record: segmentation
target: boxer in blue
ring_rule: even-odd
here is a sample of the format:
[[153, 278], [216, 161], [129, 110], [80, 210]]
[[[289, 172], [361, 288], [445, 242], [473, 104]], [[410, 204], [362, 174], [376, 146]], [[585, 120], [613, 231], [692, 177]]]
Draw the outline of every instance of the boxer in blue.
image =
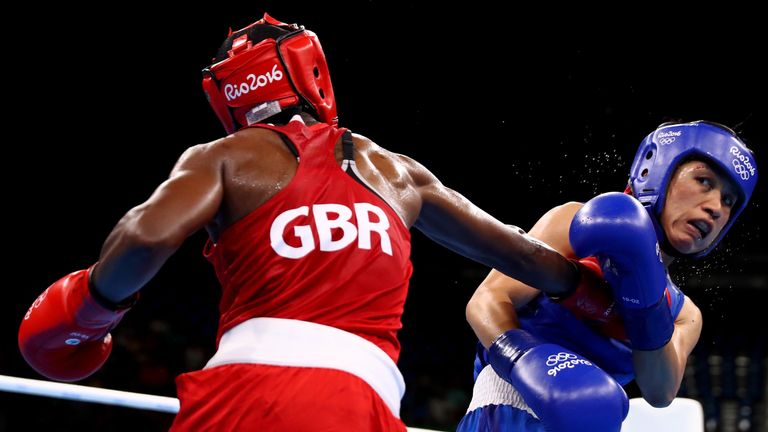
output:
[[573, 293], [556, 298], [492, 270], [467, 305], [467, 318], [480, 340], [475, 366], [475, 385], [469, 409], [458, 428], [459, 432], [496, 431], [619, 431], [628, 409], [628, 400], [622, 386], [635, 379], [645, 400], [655, 407], [668, 406], [678, 392], [688, 356], [700, 337], [702, 326], [701, 312], [670, 279], [666, 269], [676, 257], [703, 258], [717, 245], [747, 205], [757, 180], [757, 167], [752, 153], [734, 132], [718, 123], [698, 122], [662, 125], [644, 139], [634, 159], [626, 192], [601, 194], [584, 204], [571, 202], [548, 211], [530, 231], [530, 235], [548, 244], [565, 256], [582, 260], [582, 271], [590, 271], [594, 282], [581, 284]]

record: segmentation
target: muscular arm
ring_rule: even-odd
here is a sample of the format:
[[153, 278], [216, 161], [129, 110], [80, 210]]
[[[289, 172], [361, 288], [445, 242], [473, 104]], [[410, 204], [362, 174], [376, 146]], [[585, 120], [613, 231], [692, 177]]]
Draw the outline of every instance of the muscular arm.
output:
[[[537, 295], [540, 291], [518, 280], [513, 279], [496, 270], [491, 270], [488, 276], [479, 286], [468, 303], [466, 310], [467, 320], [482, 343], [487, 349], [497, 336], [511, 329], [519, 328], [519, 324], [515, 308], [521, 307]], [[556, 250], [567, 257], [574, 257], [574, 253], [568, 241], [568, 231], [573, 214], [580, 208], [582, 204], [572, 202], [554, 208], [540, 218], [531, 230], [529, 235], [550, 245]]]
[[221, 146], [215, 143], [192, 146], [180, 158], [168, 179], [158, 187], [147, 201], [133, 208], [121, 218], [104, 243], [98, 263], [93, 272], [91, 281], [98, 292], [108, 299], [117, 303], [127, 298], [137, 291], [154, 276], [165, 262], [181, 245], [187, 237], [206, 225], [217, 214], [223, 195]]
[[698, 341], [702, 327], [702, 314], [692, 301], [686, 296], [683, 306], [675, 322], [674, 332], [671, 340], [663, 347], [654, 351], [633, 351], [633, 361], [637, 382], [644, 399], [654, 407], [664, 407], [669, 405], [675, 397], [680, 386], [688, 357]]
[[525, 235], [519, 228], [505, 225], [470, 202], [460, 194], [444, 186], [425, 168], [412, 160], [402, 157], [403, 161], [408, 168], [415, 189], [421, 201], [421, 206], [415, 226], [436, 242], [454, 251], [543, 290], [554, 294], [567, 292], [576, 284], [577, 272], [573, 264], [548, 246]]

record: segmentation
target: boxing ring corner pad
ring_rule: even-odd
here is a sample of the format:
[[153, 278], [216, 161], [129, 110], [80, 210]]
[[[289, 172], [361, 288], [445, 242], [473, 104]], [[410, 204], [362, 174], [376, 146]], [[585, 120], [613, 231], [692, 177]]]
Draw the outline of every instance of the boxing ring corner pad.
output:
[[[178, 412], [180, 405], [177, 398], [114, 390], [70, 384], [0, 375], [0, 391], [69, 400], [81, 402], [95, 403], [155, 411], [173, 414]], [[409, 427], [407, 432], [440, 432], [433, 430]]]
[[623, 422], [621, 432], [701, 432], [705, 431], [703, 407], [697, 400], [679, 397], [674, 399], [668, 407], [662, 408], [654, 408], [641, 398], [631, 398], [628, 416]]

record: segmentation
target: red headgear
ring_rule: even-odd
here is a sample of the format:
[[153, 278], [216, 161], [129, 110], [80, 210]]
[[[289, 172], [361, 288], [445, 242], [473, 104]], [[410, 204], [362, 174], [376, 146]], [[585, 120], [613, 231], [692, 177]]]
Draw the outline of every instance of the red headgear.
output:
[[257, 25], [271, 25], [287, 30], [282, 36], [256, 41], [249, 40], [247, 30], [233, 41], [231, 49], [226, 53], [229, 57], [203, 70], [203, 88], [212, 107], [228, 133], [232, 133], [241, 127], [259, 122], [289, 107], [301, 106], [307, 109], [321, 121], [330, 124], [337, 124], [338, 120], [334, 95], [326, 60], [317, 36], [302, 26], [280, 22], [265, 13], [263, 18], [246, 27], [242, 31]]

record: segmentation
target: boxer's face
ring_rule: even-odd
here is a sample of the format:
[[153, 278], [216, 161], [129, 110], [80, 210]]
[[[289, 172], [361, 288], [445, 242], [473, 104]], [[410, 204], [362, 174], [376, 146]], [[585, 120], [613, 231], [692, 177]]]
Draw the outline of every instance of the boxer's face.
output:
[[672, 246], [683, 254], [697, 253], [707, 248], [718, 235], [730, 217], [730, 212], [737, 199], [736, 188], [729, 179], [722, 175], [705, 162], [699, 161], [691, 161], [680, 165], [672, 176], [668, 186], [665, 205], [661, 217], [661, 223]]

